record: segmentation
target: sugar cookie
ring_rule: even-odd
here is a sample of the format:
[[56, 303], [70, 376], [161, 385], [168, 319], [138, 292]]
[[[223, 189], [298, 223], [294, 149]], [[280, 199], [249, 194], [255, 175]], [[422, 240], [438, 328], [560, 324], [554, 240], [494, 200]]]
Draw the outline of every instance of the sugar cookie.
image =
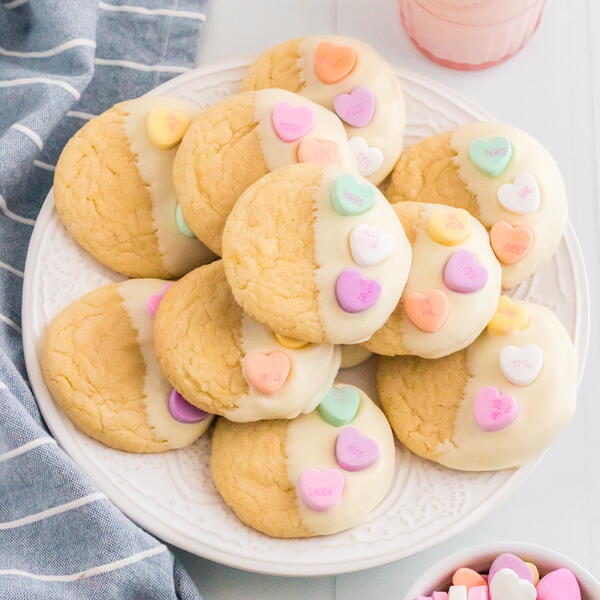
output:
[[344, 369], [353, 367], [363, 363], [371, 357], [373, 353], [363, 345], [359, 344], [352, 345], [341, 345], [341, 368]]
[[377, 184], [381, 182], [391, 170], [401, 153], [405, 121], [405, 112], [402, 92], [399, 80], [385, 60], [368, 44], [348, 37], [328, 35], [321, 35], [289, 40], [266, 51], [251, 66], [242, 83], [242, 89], [282, 88], [302, 95], [336, 113], [344, 122], [350, 143], [360, 174]]
[[348, 396], [353, 405], [347, 418], [335, 425], [324, 418], [320, 410], [292, 419], [241, 424], [219, 419], [213, 436], [211, 466], [214, 484], [226, 503], [244, 523], [270, 536], [284, 538], [330, 534], [353, 527], [366, 520], [373, 509], [383, 500], [391, 485], [394, 476], [395, 450], [392, 432], [383, 414], [360, 389], [344, 384], [336, 384], [327, 396], [339, 408], [343, 408]]
[[151, 313], [154, 305], [163, 292], [166, 282], [155, 279], [137, 279], [104, 286], [91, 292], [64, 309], [47, 327], [42, 348], [42, 367], [47, 386], [55, 401], [77, 427], [95, 439], [116, 449], [139, 453], [158, 452], [187, 446], [205, 433], [213, 417], [188, 404], [170, 385], [160, 371], [153, 353]]
[[[500, 308], [506, 325], [503, 329], [487, 328], [473, 344], [465, 349], [440, 359], [428, 360], [415, 357], [379, 358], [377, 381], [382, 406], [399, 440], [415, 453], [451, 468], [472, 471], [494, 470], [521, 466], [539, 456], [572, 418], [575, 408], [578, 376], [575, 351], [567, 333], [558, 319], [548, 308], [526, 302], [512, 303], [502, 302]], [[521, 321], [522, 310], [526, 316], [526, 325]]]
[[360, 176], [337, 166], [306, 163], [286, 166], [263, 177], [244, 192], [227, 220], [223, 238], [223, 258], [226, 275], [236, 299], [248, 314], [283, 335], [307, 341], [350, 344], [364, 341], [385, 322], [397, 303], [405, 283], [410, 264], [411, 249], [398, 218], [379, 190]]

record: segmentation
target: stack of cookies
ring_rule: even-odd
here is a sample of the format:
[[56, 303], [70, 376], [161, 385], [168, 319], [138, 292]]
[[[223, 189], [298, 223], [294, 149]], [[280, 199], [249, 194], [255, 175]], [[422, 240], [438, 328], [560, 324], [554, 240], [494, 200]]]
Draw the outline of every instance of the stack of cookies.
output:
[[[293, 39], [267, 51], [250, 66], [240, 92], [204, 109], [178, 98], [158, 96], [122, 102], [89, 122], [67, 143], [57, 166], [54, 189], [55, 205], [68, 232], [97, 260], [131, 279], [95, 290], [66, 308], [48, 327], [43, 346], [43, 371], [52, 396], [78, 428], [106, 445], [128, 452], [159, 452], [185, 447], [207, 432], [213, 419], [211, 468], [217, 491], [245, 524], [274, 537], [302, 537], [334, 533], [358, 525], [384, 499], [395, 476], [395, 438], [418, 455], [454, 469], [480, 471], [519, 467], [542, 453], [574, 413], [577, 378], [575, 350], [557, 317], [543, 306], [513, 301], [501, 291], [524, 281], [544, 265], [557, 250], [567, 218], [564, 184], [553, 158], [537, 141], [518, 129], [495, 123], [472, 123], [425, 140], [402, 152], [405, 117], [401, 86], [388, 64], [368, 44], [335, 35]], [[373, 353], [379, 357], [370, 362], [383, 411], [362, 389], [335, 381], [339, 370], [367, 360]]]

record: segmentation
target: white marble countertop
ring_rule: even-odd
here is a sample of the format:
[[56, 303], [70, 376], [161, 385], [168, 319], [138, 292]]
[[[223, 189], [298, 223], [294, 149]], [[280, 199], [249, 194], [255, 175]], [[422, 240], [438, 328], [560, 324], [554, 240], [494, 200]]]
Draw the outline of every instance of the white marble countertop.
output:
[[[551, 150], [564, 174], [570, 199], [570, 216], [581, 243], [588, 268], [592, 305], [598, 302], [600, 238], [597, 195], [600, 177], [597, 173], [600, 135], [600, 2], [596, 0], [550, 0], [538, 31], [524, 49], [507, 63], [486, 71], [470, 73], [448, 70], [426, 60], [411, 44], [400, 26], [396, 0], [213, 0], [199, 52], [199, 64], [254, 53], [290, 37], [318, 33], [337, 33], [358, 37], [372, 44], [388, 61], [416, 71], [441, 82], [477, 102], [497, 118], [527, 130]], [[348, 600], [398, 600], [422, 571], [434, 561], [458, 549], [483, 541], [516, 540], [537, 543], [562, 551], [600, 577], [600, 472], [595, 459], [600, 456], [600, 381], [598, 332], [593, 314], [590, 348], [575, 420], [559, 438], [529, 480], [504, 506], [475, 526], [440, 545], [410, 558], [369, 570], [341, 576], [306, 579], [271, 577], [234, 570], [177, 550], [207, 600], [298, 600], [306, 598]]]

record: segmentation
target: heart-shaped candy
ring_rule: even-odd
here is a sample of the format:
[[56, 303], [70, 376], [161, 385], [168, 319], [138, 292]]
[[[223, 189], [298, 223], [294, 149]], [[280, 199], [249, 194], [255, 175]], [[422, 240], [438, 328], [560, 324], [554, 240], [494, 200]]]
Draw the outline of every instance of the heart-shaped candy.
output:
[[468, 212], [463, 209], [454, 209], [450, 210], [435, 210], [428, 219], [427, 226], [428, 233], [433, 240], [438, 243], [449, 246], [460, 244], [468, 238], [471, 232], [471, 218]]
[[314, 112], [310, 106], [299, 106], [295, 107], [286, 102], [280, 102], [273, 107], [271, 118], [273, 126], [279, 138], [285, 142], [293, 142], [301, 138], [311, 131], [314, 126], [315, 120]]
[[469, 590], [472, 588], [486, 585], [485, 579], [476, 571], [472, 569], [463, 567], [458, 569], [453, 575], [452, 580], [453, 585], [465, 585]]
[[506, 379], [515, 385], [526, 386], [532, 383], [538, 376], [542, 368], [543, 362], [543, 357], [542, 350], [536, 345], [530, 344], [521, 348], [511, 345], [505, 347], [501, 350], [499, 359], [501, 371]]
[[323, 471], [315, 469], [307, 469], [301, 474], [298, 484], [298, 491], [301, 499], [310, 509], [320, 512], [329, 510], [337, 504], [341, 498], [344, 488], [344, 476], [338, 469], [331, 469]]
[[288, 355], [280, 351], [275, 351], [268, 354], [257, 352], [251, 353], [245, 356], [243, 363], [243, 373], [245, 378], [250, 385], [260, 393], [268, 395], [273, 393], [280, 389], [286, 381], [290, 372], [291, 364]]
[[272, 332], [277, 342], [282, 346], [291, 349], [300, 349], [308, 345], [310, 343], [305, 341], [290, 337], [279, 334], [276, 332]]
[[494, 224], [490, 231], [490, 240], [492, 248], [497, 257], [502, 263], [510, 265], [515, 263], [522, 259], [529, 251], [533, 245], [534, 239], [534, 234], [532, 229], [526, 225], [521, 225], [513, 226], [505, 221], [501, 221]]
[[470, 589], [468, 593], [468, 600], [489, 600], [488, 586], [485, 584], [483, 585], [477, 586]]
[[184, 113], [170, 110], [166, 107], [162, 106], [156, 106], [150, 110], [147, 117], [146, 124], [146, 128], [147, 134], [152, 144], [157, 148], [163, 150], [167, 150], [173, 147], [180, 142], [190, 123], [190, 118]]
[[530, 570], [532, 574], [533, 578], [532, 583], [536, 586], [540, 578], [538, 569], [536, 565], [530, 562], [525, 562], [525, 563]]
[[445, 324], [449, 311], [449, 301], [447, 295], [441, 290], [432, 289], [424, 293], [413, 293], [408, 295], [405, 300], [404, 307], [408, 319], [418, 328], [427, 333], [433, 333], [439, 330]]
[[503, 569], [509, 569], [516, 573], [520, 579], [524, 579], [533, 583], [533, 577], [531, 571], [523, 560], [514, 554], [504, 553], [495, 558], [495, 559], [492, 563], [488, 572], [488, 582], [491, 582], [497, 572]]
[[302, 140], [299, 145], [297, 151], [297, 158], [298, 162], [311, 162], [323, 164], [339, 164], [340, 159], [339, 146], [335, 140], [324, 138], [316, 138], [310, 137]]
[[490, 386], [482, 389], [477, 393], [475, 402], [473, 406], [473, 412], [475, 419], [478, 424], [484, 431], [493, 432], [503, 429], [508, 426], [517, 418], [519, 410], [516, 401], [509, 395], [501, 395], [497, 388]]
[[512, 156], [512, 146], [510, 141], [502, 135], [490, 138], [479, 138], [471, 141], [469, 145], [468, 151], [470, 159], [476, 168], [486, 175], [492, 177], [500, 175], [507, 168]]
[[382, 289], [380, 284], [376, 281], [372, 279], [364, 279], [358, 270], [350, 269], [346, 269], [337, 277], [336, 284], [336, 296], [338, 303], [343, 310], [350, 313], [356, 313], [364, 311], [371, 307], [379, 300]]
[[536, 178], [531, 173], [520, 173], [514, 178], [513, 183], [505, 183], [498, 188], [497, 194], [500, 205], [508, 211], [519, 214], [527, 214], [534, 213], [538, 210], [540, 203], [540, 193]]
[[334, 387], [327, 393], [318, 406], [318, 412], [321, 418], [332, 426], [339, 427], [351, 423], [355, 418], [358, 412], [360, 404], [360, 393], [355, 387], [343, 385], [345, 386]]
[[491, 600], [536, 600], [537, 595], [535, 586], [528, 580], [520, 578], [519, 575], [509, 568], [503, 568], [496, 573], [492, 580], [490, 577], [490, 590]]
[[383, 153], [379, 148], [372, 146], [368, 146], [366, 140], [360, 136], [354, 136], [349, 139], [349, 145], [356, 162], [359, 173], [365, 177], [377, 171], [383, 163], [384, 157]]
[[467, 590], [466, 586], [462, 585], [458, 586], [454, 585], [449, 588], [448, 595], [448, 600], [467, 600]]
[[371, 90], [363, 86], [357, 86], [349, 93], [341, 94], [336, 97], [333, 102], [333, 106], [336, 113], [342, 120], [353, 127], [362, 128], [369, 124], [374, 115], [375, 105], [375, 99]]
[[173, 284], [173, 282], [165, 283], [161, 291], [157, 294], [150, 296], [148, 300], [146, 308], [147, 312], [150, 317], [154, 317], [161, 301], [164, 296], [169, 289]]
[[394, 239], [389, 233], [377, 230], [370, 226], [365, 224], [360, 224], [353, 228], [350, 234], [349, 240], [352, 256], [357, 265], [364, 267], [372, 266], [380, 263], [388, 257], [392, 251], [394, 246]]
[[379, 447], [376, 441], [368, 437], [362, 435], [359, 430], [353, 427], [345, 427], [338, 435], [336, 442], [336, 460], [339, 466], [348, 471], [358, 471], [366, 469], [376, 462], [379, 456]]
[[354, 177], [347, 172], [337, 177], [331, 189], [331, 200], [335, 211], [342, 216], [354, 216], [362, 214], [369, 210], [373, 206], [376, 196], [376, 188], [369, 183], [361, 183]]
[[194, 238], [196, 237], [194, 233], [190, 228], [185, 219], [182, 210], [181, 206], [178, 202], [176, 209], [176, 213], [175, 218], [177, 227], [180, 233], [186, 237], [190, 238]]
[[356, 52], [353, 47], [334, 44], [330, 42], [321, 42], [316, 48], [313, 60], [315, 71], [319, 79], [326, 84], [332, 84], [342, 80], [352, 71], [356, 63]]
[[537, 585], [537, 600], [581, 600], [581, 591], [576, 577], [568, 568], [560, 568], [549, 573], [542, 578]]
[[500, 295], [498, 306], [494, 315], [487, 326], [489, 332], [495, 335], [504, 335], [518, 329], [524, 330], [529, 324], [528, 313], [524, 305], [512, 301], [511, 298], [505, 295]]
[[168, 408], [171, 415], [177, 421], [184, 423], [194, 423], [199, 422], [207, 418], [210, 414], [193, 405], [183, 398], [180, 393], [174, 389], [169, 393], [168, 404]]
[[432, 593], [432, 599], [434, 600], [448, 600], [448, 596], [447, 592], [437, 591]]
[[484, 287], [487, 281], [488, 273], [486, 269], [478, 263], [474, 254], [468, 250], [458, 250], [452, 254], [445, 266], [443, 272], [443, 279], [446, 286], [451, 290], [460, 293], [473, 293], [478, 291]]

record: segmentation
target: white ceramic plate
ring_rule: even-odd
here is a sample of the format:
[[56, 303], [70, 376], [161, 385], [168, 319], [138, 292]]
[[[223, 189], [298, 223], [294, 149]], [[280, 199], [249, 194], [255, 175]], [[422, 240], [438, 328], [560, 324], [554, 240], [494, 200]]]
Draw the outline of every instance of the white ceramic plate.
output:
[[[73, 457], [118, 507], [145, 529], [168, 542], [202, 556], [234, 567], [278, 575], [327, 575], [373, 567], [419, 552], [477, 522], [512, 494], [534, 468], [534, 463], [518, 470], [476, 474], [451, 471], [421, 459], [402, 448], [397, 449], [398, 469], [393, 489], [367, 522], [349, 531], [331, 536], [300, 540], [274, 540], [245, 527], [221, 501], [212, 484], [209, 467], [210, 439], [202, 439], [187, 449], [156, 455], [133, 455], [107, 448], [77, 431], [53, 403], [41, 375], [38, 352], [45, 326], [61, 309], [90, 290], [122, 278], [101, 265], [71, 240], [59, 222], [50, 193], [36, 222], [26, 263], [22, 319], [26, 361], [31, 383], [48, 426], [63, 448]], [[576, 238], [570, 226], [556, 256], [545, 269], [514, 291], [515, 296], [546, 304], [558, 314], [573, 338], [583, 364], [588, 340], [589, 302], [583, 262]], [[472, 120], [491, 120], [489, 115], [469, 101], [438, 84], [413, 73], [397, 70], [405, 91], [408, 118], [406, 145]], [[176, 78], [151, 93], [183, 96], [206, 106], [236, 91], [249, 60], [237, 60], [204, 67]], [[357, 383], [374, 395], [373, 366], [372, 361], [343, 374], [340, 378]]]

